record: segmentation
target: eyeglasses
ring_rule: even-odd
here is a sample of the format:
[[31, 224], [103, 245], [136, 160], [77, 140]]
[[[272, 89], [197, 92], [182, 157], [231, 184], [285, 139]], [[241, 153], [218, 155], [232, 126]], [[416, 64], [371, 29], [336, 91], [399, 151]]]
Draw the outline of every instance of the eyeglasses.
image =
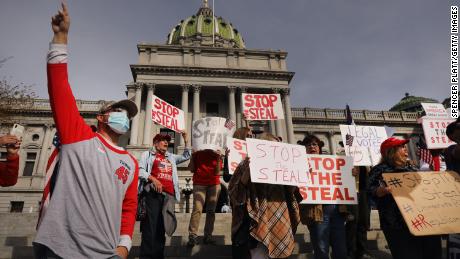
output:
[[318, 143], [312, 142], [313, 143], [309, 143], [304, 146], [308, 147], [318, 147], [319, 146]]

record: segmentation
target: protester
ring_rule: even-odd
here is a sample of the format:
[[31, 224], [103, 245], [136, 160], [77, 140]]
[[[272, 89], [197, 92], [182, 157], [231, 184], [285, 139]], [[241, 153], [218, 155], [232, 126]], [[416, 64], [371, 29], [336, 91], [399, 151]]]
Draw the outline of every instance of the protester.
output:
[[408, 160], [408, 154], [406, 145], [410, 140], [403, 140], [392, 137], [382, 142], [380, 149], [382, 157], [380, 163], [371, 169], [370, 178], [369, 192], [377, 203], [377, 208], [379, 213], [380, 225], [388, 244], [389, 248], [394, 259], [441, 259], [442, 255], [440, 236], [413, 236], [410, 232], [403, 218], [391, 193], [391, 190], [385, 183], [382, 176], [383, 173], [406, 172], [418, 171]]
[[51, 106], [61, 146], [59, 167], [49, 206], [39, 225], [34, 243], [35, 258], [126, 258], [131, 247], [137, 204], [138, 165], [136, 159], [116, 144], [121, 136], [129, 130], [129, 119], [137, 115], [137, 108], [134, 102], [127, 100], [107, 103], [100, 110], [96, 117], [98, 124], [96, 134], [85, 122], [79, 112], [68, 81], [67, 72], [67, 39], [70, 22], [67, 7], [63, 2], [62, 9], [52, 18], [51, 25], [54, 35], [48, 55], [48, 88]]
[[[347, 256], [346, 237], [345, 228], [345, 219], [347, 212], [347, 208], [345, 205], [327, 204], [300, 204], [300, 214], [301, 222], [307, 226], [310, 233], [310, 237], [314, 252], [314, 259], [329, 259], [329, 247], [332, 247], [332, 259], [345, 259]], [[307, 154], [322, 154], [322, 148], [325, 144], [314, 135], [306, 135], [302, 142], [306, 149]]]
[[[297, 187], [279, 185], [255, 183], [251, 183], [249, 164], [249, 158], [246, 158], [237, 168], [229, 184], [229, 190], [232, 207], [232, 238], [233, 246], [232, 253], [234, 258], [244, 259], [249, 258], [255, 259], [262, 258], [287, 258], [292, 254], [294, 247], [294, 237], [299, 221], [300, 223], [298, 204], [302, 199]], [[260, 138], [264, 140], [274, 141], [278, 141], [277, 137], [267, 133], [263, 133]]]
[[157, 134], [153, 139], [153, 149], [142, 153], [139, 165], [139, 188], [145, 200], [145, 205], [146, 215], [141, 221], [141, 227], [142, 238], [139, 258], [151, 258], [160, 259], [164, 258], [165, 234], [172, 236], [176, 228], [177, 224], [175, 216], [175, 201], [180, 201], [179, 181], [177, 171], [177, 165], [190, 159], [191, 152], [187, 142], [187, 135], [184, 131], [182, 134], [185, 144], [185, 149], [182, 155], [176, 155], [167, 151], [171, 137], [166, 134]]
[[446, 134], [449, 139], [455, 142], [456, 143], [448, 147], [445, 151], [445, 158], [447, 169], [448, 170], [456, 171], [456, 172], [460, 174], [460, 122], [460, 118], [455, 121], [449, 124], [446, 129]]
[[7, 153], [6, 162], [0, 162], [0, 186], [5, 187], [14, 186], [17, 182], [18, 178], [19, 164], [19, 157], [18, 153], [21, 142], [16, 136], [12, 135], [5, 135], [0, 137], [0, 146], [6, 146]]
[[347, 218], [346, 227], [347, 255], [349, 259], [371, 259], [374, 257], [369, 254], [367, 246], [367, 232], [370, 227], [370, 208], [368, 202], [368, 195], [367, 191], [369, 183], [369, 169], [364, 166], [355, 166], [352, 171], [352, 173], [357, 181], [358, 199], [358, 204], [348, 206], [350, 214]]
[[189, 169], [193, 174], [193, 209], [191, 215], [189, 226], [189, 235], [188, 246], [193, 246], [198, 244], [197, 236], [200, 220], [204, 205], [206, 204], [206, 218], [204, 230], [204, 237], [203, 242], [206, 244], [214, 244], [215, 242], [212, 238], [212, 234], [214, 227], [215, 215], [215, 211], [219, 194], [220, 194], [220, 171], [222, 170], [223, 158], [219, 151], [207, 149], [205, 150], [201, 150], [193, 153], [189, 165]]

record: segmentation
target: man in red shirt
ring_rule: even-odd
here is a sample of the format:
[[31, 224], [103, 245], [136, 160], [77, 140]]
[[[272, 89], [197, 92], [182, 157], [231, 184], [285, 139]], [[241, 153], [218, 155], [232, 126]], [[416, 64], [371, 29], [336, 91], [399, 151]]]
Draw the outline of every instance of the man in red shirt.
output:
[[212, 234], [214, 226], [215, 216], [215, 211], [219, 194], [220, 194], [220, 171], [222, 170], [223, 158], [218, 150], [216, 151], [207, 149], [193, 153], [191, 161], [189, 165], [189, 169], [193, 174], [193, 209], [190, 220], [189, 227], [189, 237], [188, 246], [194, 246], [197, 242], [197, 234], [200, 220], [204, 205], [206, 202], [206, 220], [204, 230], [204, 244], [213, 244]]
[[14, 186], [17, 182], [18, 177], [19, 161], [19, 157], [18, 152], [20, 144], [20, 140], [16, 136], [10, 135], [7, 135], [0, 137], [0, 146], [6, 145], [7, 153], [7, 162], [0, 162], [0, 186], [5, 187]]
[[158, 134], [154, 137], [153, 142], [154, 148], [142, 154], [140, 162], [140, 171], [139, 176], [140, 182], [139, 187], [145, 201], [146, 216], [141, 221], [141, 226], [142, 238], [139, 259], [149, 258], [164, 259], [165, 234], [172, 236], [176, 227], [176, 222], [174, 209], [175, 205], [175, 201], [179, 201], [180, 197], [179, 182], [177, 172], [177, 165], [190, 159], [191, 151], [187, 143], [187, 134], [182, 132], [185, 144], [185, 149], [183, 155], [176, 155], [168, 152], [168, 148], [171, 137], [166, 134]]

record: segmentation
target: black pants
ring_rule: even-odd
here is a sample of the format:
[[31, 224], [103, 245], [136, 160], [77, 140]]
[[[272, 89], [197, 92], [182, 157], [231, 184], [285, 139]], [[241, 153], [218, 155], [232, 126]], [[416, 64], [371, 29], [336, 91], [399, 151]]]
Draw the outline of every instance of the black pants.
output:
[[162, 212], [163, 204], [164, 200], [164, 196], [152, 190], [148, 193], [145, 194], [146, 200], [146, 214], [145, 218], [141, 222], [140, 228], [141, 230], [141, 238], [142, 238], [140, 250], [140, 259], [164, 259], [164, 255], [165, 241], [166, 241], [164, 224]]
[[410, 233], [408, 229], [382, 229], [383, 231], [392, 255], [394, 259], [442, 259], [442, 253], [441, 236], [438, 235], [434, 236], [414, 236]]
[[358, 205], [354, 206], [351, 206], [351, 213], [354, 217], [354, 220], [350, 221], [347, 221], [346, 226], [347, 248], [347, 253], [350, 259], [361, 258], [363, 254], [368, 253], [367, 244], [367, 231], [369, 227], [370, 210], [368, 204], [367, 197], [367, 193], [363, 191], [358, 194]]

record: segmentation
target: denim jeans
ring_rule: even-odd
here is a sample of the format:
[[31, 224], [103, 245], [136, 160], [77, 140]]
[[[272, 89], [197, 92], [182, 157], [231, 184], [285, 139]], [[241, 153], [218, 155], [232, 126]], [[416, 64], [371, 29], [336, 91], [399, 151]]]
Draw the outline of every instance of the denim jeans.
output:
[[329, 259], [329, 246], [332, 246], [332, 259], [346, 259], [347, 255], [345, 225], [345, 219], [339, 212], [337, 205], [323, 205], [323, 222], [316, 222], [308, 226], [310, 233], [311, 242], [313, 246], [315, 259]]

